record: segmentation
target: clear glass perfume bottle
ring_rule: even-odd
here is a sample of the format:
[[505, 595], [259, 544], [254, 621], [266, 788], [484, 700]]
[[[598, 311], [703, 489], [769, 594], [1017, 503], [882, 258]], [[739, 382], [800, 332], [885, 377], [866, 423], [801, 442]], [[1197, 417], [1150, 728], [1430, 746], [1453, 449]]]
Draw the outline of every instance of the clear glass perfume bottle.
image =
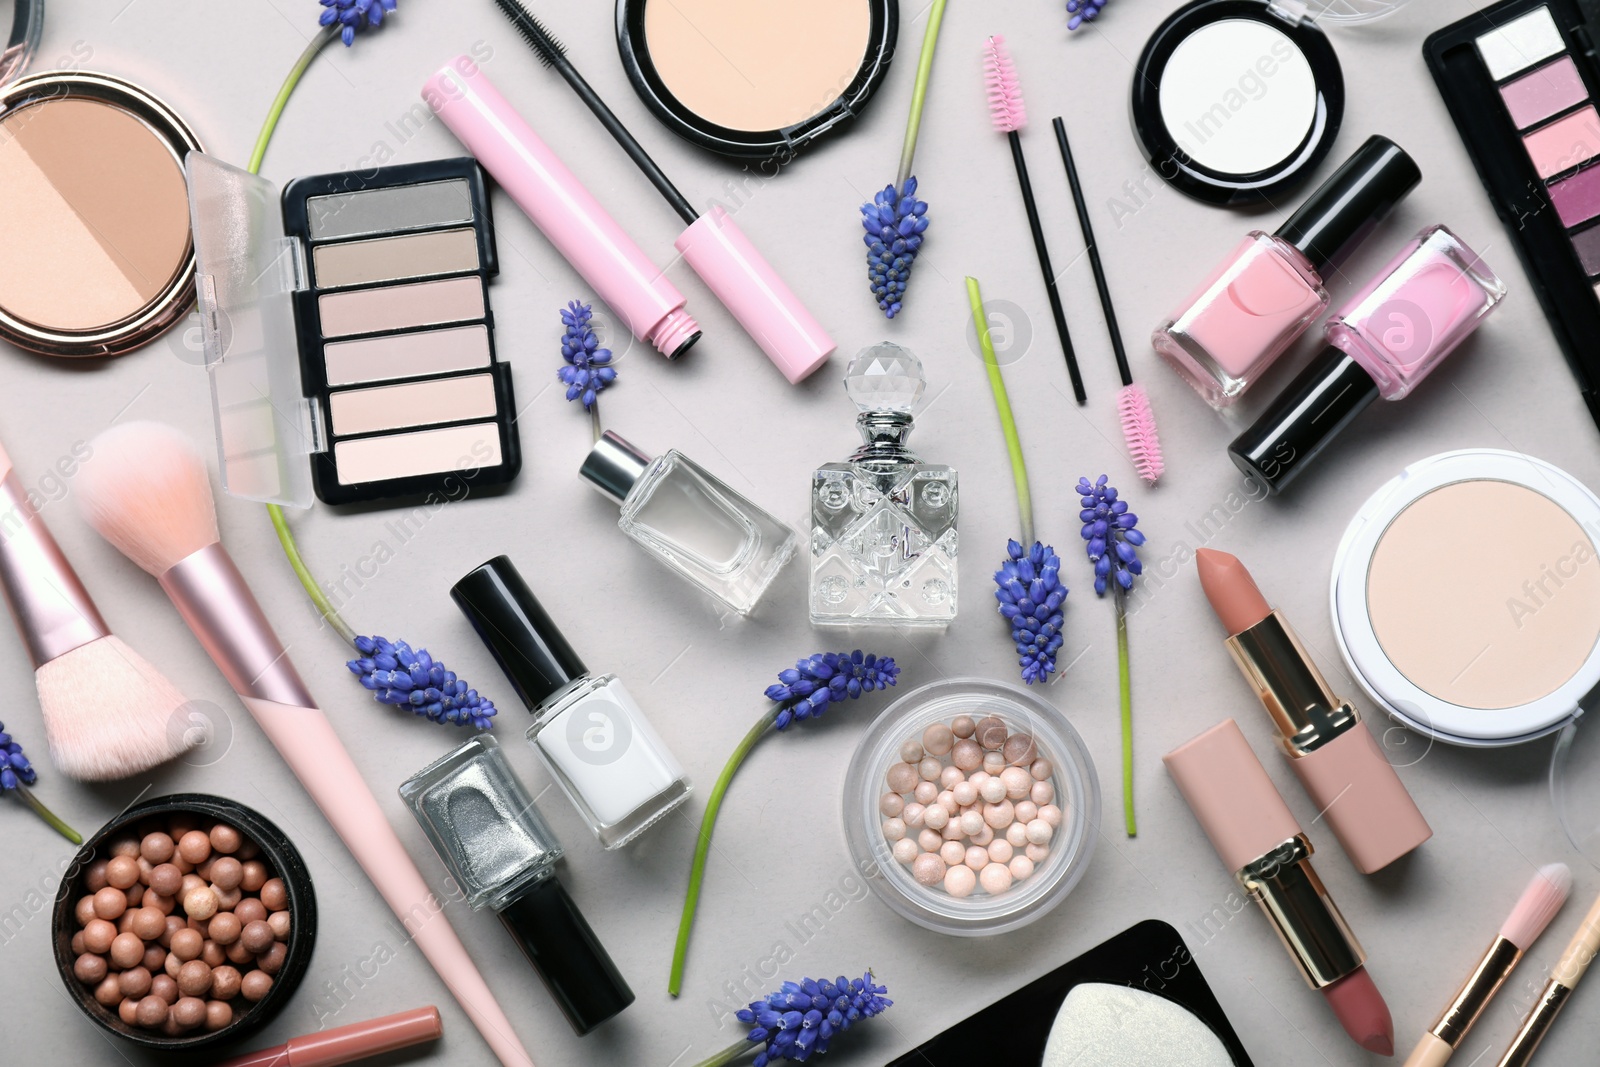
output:
[[534, 719], [526, 736], [602, 845], [608, 850], [622, 847], [687, 800], [692, 788], [685, 772], [619, 678], [609, 674], [591, 674], [505, 555], [479, 566], [455, 584], [450, 593], [491, 652]]
[[677, 450], [671, 450], [653, 459], [614, 432], [606, 431], [588, 455], [579, 473], [622, 507], [618, 527], [679, 576], [696, 585], [742, 616], [749, 613], [796, 549], [797, 537], [790, 527], [738, 493]]
[[856, 423], [865, 443], [846, 461], [819, 467], [813, 475], [810, 601], [810, 618], [815, 625], [891, 623], [909, 626], [945, 626], [957, 612], [957, 474], [951, 467], [924, 463], [905, 443], [913, 428], [912, 411], [926, 388], [922, 364], [911, 351], [886, 341], [859, 352], [847, 369], [844, 388], [860, 410]]

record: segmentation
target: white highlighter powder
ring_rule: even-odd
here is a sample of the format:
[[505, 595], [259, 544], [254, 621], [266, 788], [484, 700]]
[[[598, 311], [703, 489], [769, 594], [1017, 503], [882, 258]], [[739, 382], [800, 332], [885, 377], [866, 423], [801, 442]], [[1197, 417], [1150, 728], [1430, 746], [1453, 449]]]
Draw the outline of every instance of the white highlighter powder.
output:
[[1063, 1002], [1051, 1030], [1040, 1067], [1233, 1067], [1234, 1061], [1224, 1045], [1202, 1020], [1172, 1001], [1132, 987], [1100, 983], [1075, 985]]

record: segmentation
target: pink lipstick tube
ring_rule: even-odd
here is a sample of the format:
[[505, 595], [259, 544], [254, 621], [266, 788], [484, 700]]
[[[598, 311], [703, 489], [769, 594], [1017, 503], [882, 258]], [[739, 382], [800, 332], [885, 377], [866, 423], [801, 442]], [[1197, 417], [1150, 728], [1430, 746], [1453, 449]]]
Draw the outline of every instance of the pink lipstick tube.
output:
[[687, 350], [699, 337], [699, 326], [684, 309], [685, 298], [496, 89], [473, 60], [462, 55], [438, 71], [423, 86], [422, 99], [507, 192], [597, 294], [626, 323], [633, 334], [672, 360]]
[[1322, 992], [1348, 1033], [1363, 1046], [1376, 1051], [1387, 1041], [1392, 1051], [1392, 1022], [1387, 1007], [1364, 969], [1364, 951], [1310, 863], [1313, 848], [1233, 719], [1227, 719], [1164, 756], [1164, 763], [1217, 852], [1242, 889], [1259, 905], [1310, 987]]
[[674, 246], [791, 383], [796, 384], [824, 365], [836, 344], [721, 206], [715, 206], [689, 226], [676, 241]]

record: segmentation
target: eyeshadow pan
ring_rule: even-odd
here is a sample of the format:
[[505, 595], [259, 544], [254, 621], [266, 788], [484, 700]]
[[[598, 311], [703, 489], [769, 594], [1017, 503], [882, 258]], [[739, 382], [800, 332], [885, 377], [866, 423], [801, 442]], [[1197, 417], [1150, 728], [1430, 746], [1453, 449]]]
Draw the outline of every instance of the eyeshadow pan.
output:
[[454, 422], [493, 417], [497, 410], [493, 379], [487, 374], [432, 380], [336, 392], [328, 400], [333, 435], [340, 436], [377, 432], [430, 424]]
[[474, 276], [319, 295], [318, 302], [323, 337], [332, 337], [420, 327], [481, 318], [485, 312], [482, 280]]
[[448, 373], [490, 366], [490, 352], [487, 326], [479, 324], [430, 331], [330, 343], [323, 347], [327, 384], [336, 386]]
[[1502, 87], [1501, 95], [1514, 122], [1519, 129], [1525, 129], [1587, 99], [1587, 90], [1572, 59], [1566, 55], [1557, 60]]
[[1492, 78], [1499, 81], [1563, 51], [1565, 47], [1560, 32], [1548, 7], [1540, 7], [1517, 19], [1476, 38], [1477, 48]]
[[1573, 244], [1585, 273], [1591, 277], [1600, 275], [1600, 227], [1593, 227], [1573, 236]]
[[308, 229], [313, 240], [369, 235], [386, 232], [423, 229], [472, 222], [473, 207], [469, 184], [461, 178], [443, 181], [356, 190], [349, 192], [308, 198], [306, 202]]
[[339, 441], [334, 444], [333, 453], [339, 483], [348, 485], [464, 470], [494, 467], [502, 463], [499, 428], [492, 421], [402, 434]]
[[471, 227], [317, 246], [312, 253], [316, 286], [320, 288], [336, 288], [476, 270], [479, 265], [477, 235]]
[[1539, 176], [1545, 178], [1583, 163], [1600, 154], [1600, 117], [1592, 105], [1526, 135], [1524, 144]]
[[1568, 227], [1577, 225], [1600, 214], [1600, 168], [1589, 167], [1567, 178], [1548, 186], [1551, 202], [1563, 224]]
[[[1374, 632], [1389, 662], [1417, 687], [1438, 699], [1467, 708], [1489, 710], [1518, 707], [1551, 694], [1580, 670], [1600, 638], [1600, 567], [1591, 538], [1565, 509], [1541, 493], [1509, 482], [1481, 479], [1448, 484], [1417, 499], [1389, 524], [1374, 550], [1367, 576], [1367, 603]], [[1504, 515], [1519, 515], [1519, 523], [1507, 524]]]

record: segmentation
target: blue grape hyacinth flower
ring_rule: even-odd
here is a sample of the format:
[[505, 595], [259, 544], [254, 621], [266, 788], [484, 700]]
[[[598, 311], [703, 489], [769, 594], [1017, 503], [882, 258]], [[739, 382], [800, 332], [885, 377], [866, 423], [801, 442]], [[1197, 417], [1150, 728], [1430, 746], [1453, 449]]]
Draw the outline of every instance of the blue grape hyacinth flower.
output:
[[1036, 542], [1026, 551], [1017, 540], [1009, 540], [1007, 547], [1008, 558], [994, 575], [999, 612], [1013, 626], [1012, 635], [1018, 654], [1022, 680], [1030, 685], [1037, 681], [1046, 681], [1055, 669], [1055, 656], [1063, 644], [1064, 617], [1061, 609], [1069, 590], [1059, 579], [1061, 561], [1052, 547]]
[[1080, 28], [1084, 22], [1096, 20], [1108, 0], [1067, 0], [1066, 10], [1071, 17], [1068, 22], [1068, 29], [1074, 31]]
[[560, 313], [565, 329], [561, 343], [561, 353], [566, 364], [558, 369], [558, 377], [567, 386], [566, 397], [567, 401], [580, 400], [586, 409], [592, 409], [599, 393], [616, 380], [617, 372], [611, 364], [612, 351], [599, 347], [598, 338], [591, 324], [593, 313], [591, 306], [573, 300]]
[[1109, 486], [1107, 475], [1100, 475], [1092, 485], [1087, 478], [1080, 478], [1076, 488], [1081, 497], [1082, 536], [1085, 541], [1088, 558], [1094, 565], [1096, 594], [1104, 596], [1112, 579], [1124, 592], [1132, 588], [1135, 577], [1142, 573], [1142, 565], [1135, 550], [1146, 541], [1144, 534], [1136, 529], [1138, 518], [1119, 497], [1116, 488]]
[[24, 753], [21, 745], [5, 732], [4, 725], [0, 722], [0, 790], [11, 791], [17, 789], [19, 785], [33, 785], [37, 779], [37, 773]]
[[908, 279], [928, 226], [927, 203], [916, 199], [917, 179], [913, 176], [906, 179], [903, 188], [897, 190], [892, 184], [877, 193], [872, 202], [862, 205], [861, 210], [867, 256], [869, 283], [880, 308], [888, 319], [893, 319], [901, 310]]
[[380, 25], [385, 15], [396, 10], [397, 0], [319, 0], [324, 9], [319, 19], [319, 24], [325, 27], [338, 23], [340, 27], [341, 39], [346, 47], [352, 46], [359, 30]]
[[493, 704], [431, 657], [425, 649], [414, 650], [404, 641], [391, 642], [385, 638], [360, 636], [353, 642], [361, 657], [347, 662], [347, 666], [380, 703], [409, 708], [417, 715], [442, 724], [468, 725], [481, 730], [491, 729], [497, 710]]
[[780, 705], [774, 724], [777, 729], [784, 730], [793, 722], [820, 716], [829, 703], [851, 699], [895, 685], [900, 670], [893, 659], [858, 650], [852, 652], [818, 654], [797, 661], [796, 667], [779, 672], [779, 681], [765, 689], [765, 696]]
[[737, 1019], [751, 1026], [746, 1041], [765, 1045], [753, 1061], [754, 1067], [765, 1067], [780, 1060], [803, 1062], [827, 1052], [832, 1039], [861, 1020], [875, 1017], [894, 1003], [885, 996], [886, 987], [875, 983], [870, 970], [859, 979], [814, 980], [809, 978], [785, 983], [781, 989], [737, 1012]]

